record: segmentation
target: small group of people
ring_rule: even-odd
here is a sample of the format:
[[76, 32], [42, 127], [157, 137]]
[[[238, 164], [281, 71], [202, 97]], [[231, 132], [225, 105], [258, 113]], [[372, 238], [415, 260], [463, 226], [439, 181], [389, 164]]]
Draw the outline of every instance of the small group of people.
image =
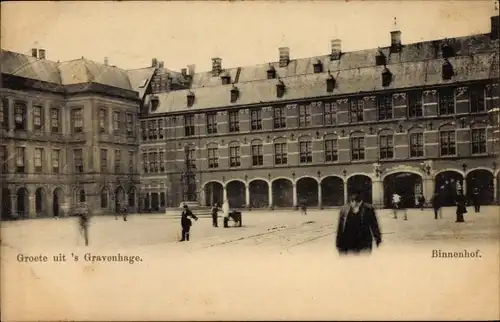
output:
[[226, 198], [223, 203], [221, 208], [219, 204], [215, 203], [212, 206], [211, 210], [210, 210], [212, 218], [212, 221], [213, 227], [218, 227], [218, 214], [222, 209], [223, 217], [224, 219], [226, 224], [229, 219], [229, 215], [230, 209], [228, 200]]
[[[456, 191], [455, 201], [456, 209], [456, 222], [460, 223], [465, 221], [463, 216], [467, 213], [468, 199], [463, 193], [460, 189]], [[442, 218], [442, 207], [444, 203], [444, 198], [446, 198], [444, 194], [444, 189], [441, 189], [441, 191], [436, 191], [433, 196], [431, 202], [434, 211], [434, 215], [435, 219]], [[479, 213], [481, 208], [480, 201], [480, 192], [477, 187], [473, 189], [471, 197], [472, 204], [476, 213]]]

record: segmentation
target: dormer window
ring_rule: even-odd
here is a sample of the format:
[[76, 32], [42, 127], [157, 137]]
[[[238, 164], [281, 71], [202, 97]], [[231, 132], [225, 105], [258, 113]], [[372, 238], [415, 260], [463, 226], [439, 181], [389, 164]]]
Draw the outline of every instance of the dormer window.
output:
[[159, 100], [158, 96], [154, 95], [151, 98], [151, 109], [152, 111], [156, 111], [159, 105]]
[[189, 92], [187, 95], [187, 105], [188, 107], [192, 107], [194, 105], [195, 97], [194, 93], [193, 92]]
[[326, 82], [327, 92], [331, 93], [332, 92], [334, 91], [335, 86], [335, 82], [336, 82], [334, 77], [329, 73], [329, 78], [327, 78]]
[[380, 50], [379, 50], [376, 56], [376, 66], [385, 66], [386, 64], [386, 57], [382, 51]]
[[446, 59], [445, 60], [442, 66], [442, 76], [443, 80], [450, 80], [453, 76], [454, 74], [453, 67], [450, 62]]
[[276, 78], [276, 71], [273, 66], [270, 66], [268, 70], [267, 71], [267, 79], [272, 79]]
[[313, 65], [314, 69], [314, 73], [322, 73], [323, 71], [323, 65], [321, 61], [320, 60], [316, 60], [318, 61]]
[[236, 87], [234, 85], [230, 92], [231, 96], [230, 97], [231, 103], [233, 103], [237, 101], [239, 97], [239, 89]]
[[445, 42], [442, 46], [442, 57], [446, 59], [455, 56], [455, 53], [453, 48], [449, 43]]
[[280, 79], [279, 82], [276, 86], [277, 92], [277, 97], [280, 98], [284, 96], [285, 90], [285, 85]]
[[385, 87], [389, 86], [392, 81], [392, 73], [386, 68], [385, 67], [382, 73], [382, 86]]
[[231, 83], [231, 77], [228, 75], [223, 75], [225, 76], [221, 76], [222, 85], [226, 85]]

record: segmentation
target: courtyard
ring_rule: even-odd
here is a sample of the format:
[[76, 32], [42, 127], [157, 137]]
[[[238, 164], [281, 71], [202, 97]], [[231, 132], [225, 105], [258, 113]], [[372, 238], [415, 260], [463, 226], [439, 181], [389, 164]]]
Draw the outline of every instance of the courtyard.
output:
[[[317, 319], [497, 319], [499, 312], [499, 255], [500, 207], [490, 206], [475, 214], [470, 206], [465, 224], [454, 223], [454, 208], [444, 208], [442, 219], [435, 220], [431, 210], [410, 209], [408, 221], [393, 219], [389, 210], [378, 210], [378, 216], [384, 243], [369, 256], [339, 257], [333, 247], [338, 217], [338, 210], [311, 210], [306, 217], [298, 211], [248, 211], [243, 213], [243, 228], [212, 228], [210, 218], [202, 218], [192, 226], [191, 242], [179, 243], [180, 220], [171, 216], [150, 214], [130, 215], [127, 222], [113, 216], [95, 216], [90, 221], [90, 245], [86, 248], [78, 232], [76, 218], [26, 220], [2, 223], [2, 312], [6, 320], [152, 320]], [[480, 258], [432, 258], [433, 249], [445, 252], [479, 251]], [[118, 256], [139, 256], [140, 260], [132, 264], [127, 261], [110, 262], [86, 259], [96, 256]], [[18, 262], [18, 254], [25, 256], [48, 256], [48, 262]], [[66, 262], [54, 261], [52, 256], [66, 255]], [[75, 263], [73, 255], [80, 259]]]

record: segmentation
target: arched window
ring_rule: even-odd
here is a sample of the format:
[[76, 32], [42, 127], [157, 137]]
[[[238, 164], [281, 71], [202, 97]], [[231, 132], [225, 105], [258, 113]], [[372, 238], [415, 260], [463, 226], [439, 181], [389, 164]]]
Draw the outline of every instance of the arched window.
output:
[[80, 189], [79, 192], [78, 199], [80, 203], [82, 203], [86, 202], [86, 195], [84, 189]]
[[384, 160], [393, 159], [394, 157], [394, 134], [392, 130], [391, 130], [386, 129], [379, 132], [379, 156], [380, 160]]
[[456, 131], [454, 126], [450, 124], [441, 126], [439, 129], [440, 149], [440, 156], [456, 156]]
[[107, 188], [103, 188], [101, 191], [101, 197], [100, 195], [101, 201], [101, 208], [106, 209], [104, 208], [108, 208], [108, 197], [109, 193]]
[[351, 134], [350, 138], [351, 156], [351, 160], [354, 161], [364, 160], [365, 158], [365, 136], [363, 132], [355, 132]]

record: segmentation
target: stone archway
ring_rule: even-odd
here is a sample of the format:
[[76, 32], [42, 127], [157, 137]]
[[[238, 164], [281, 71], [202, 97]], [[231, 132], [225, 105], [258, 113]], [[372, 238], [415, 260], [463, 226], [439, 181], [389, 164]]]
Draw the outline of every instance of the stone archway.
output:
[[401, 206], [405, 208], [417, 208], [417, 199], [422, 193], [422, 177], [415, 173], [402, 171], [386, 175], [383, 181], [384, 195], [384, 206], [388, 208], [392, 208], [392, 199], [394, 194], [398, 194], [401, 198]]
[[52, 196], [52, 204], [53, 216], [55, 217], [59, 217], [62, 213], [62, 205], [64, 202], [64, 195], [63, 190], [59, 187], [58, 187], [54, 189]]
[[100, 195], [100, 208], [103, 209], [108, 209], [109, 207], [109, 191], [106, 186], [105, 188], [102, 188]]
[[272, 184], [273, 206], [278, 207], [293, 207], [293, 182], [288, 179], [281, 178], [273, 181]]
[[1, 217], [1, 219], [9, 219], [12, 215], [11, 213], [12, 209], [10, 191], [8, 188], [2, 188], [2, 201], [1, 208], [0, 208], [2, 212]]
[[440, 200], [442, 200], [442, 206], [455, 206], [455, 202], [456, 198], [457, 190], [463, 190], [463, 177], [461, 173], [453, 170], [449, 170], [438, 173], [435, 178], [435, 192], [440, 194], [441, 196]]
[[298, 205], [304, 205], [308, 207], [317, 207], [319, 202], [318, 197], [318, 187], [319, 189], [318, 182], [314, 178], [308, 177], [304, 177], [299, 179], [296, 183], [296, 187], [297, 201]]
[[347, 182], [347, 186], [348, 196], [355, 192], [359, 193], [363, 201], [368, 203], [372, 203], [372, 181], [370, 177], [366, 175], [354, 175], [348, 178]]
[[244, 207], [246, 203], [245, 190], [245, 185], [243, 182], [234, 180], [229, 182], [226, 185], [228, 201], [229, 201], [229, 206], [232, 208], [242, 208]]
[[214, 181], [209, 181], [211, 182], [206, 183], [204, 188], [205, 196], [205, 204], [206, 206], [210, 206], [214, 204], [219, 204], [217, 205], [222, 206], [223, 200], [223, 186], [221, 183]]
[[17, 217], [22, 218], [27, 218], [29, 213], [29, 193], [27, 189], [23, 187], [22, 187], [17, 190], [17, 203], [16, 207]]
[[494, 203], [494, 178], [493, 174], [489, 171], [485, 169], [477, 169], [469, 172], [466, 177], [466, 190], [467, 196], [471, 201], [473, 196], [475, 188], [479, 193], [479, 201], [481, 205], [490, 205]]
[[322, 207], [332, 207], [341, 206], [345, 203], [344, 196], [344, 182], [341, 178], [333, 176], [329, 176], [322, 179], [321, 183], [322, 195]]
[[47, 212], [47, 197], [45, 189], [41, 187], [40, 187], [36, 189], [35, 194], [35, 212], [37, 217], [44, 217], [48, 215]]
[[257, 179], [249, 182], [250, 202], [250, 206], [253, 208], [265, 208], [269, 206], [269, 184], [263, 180]]

